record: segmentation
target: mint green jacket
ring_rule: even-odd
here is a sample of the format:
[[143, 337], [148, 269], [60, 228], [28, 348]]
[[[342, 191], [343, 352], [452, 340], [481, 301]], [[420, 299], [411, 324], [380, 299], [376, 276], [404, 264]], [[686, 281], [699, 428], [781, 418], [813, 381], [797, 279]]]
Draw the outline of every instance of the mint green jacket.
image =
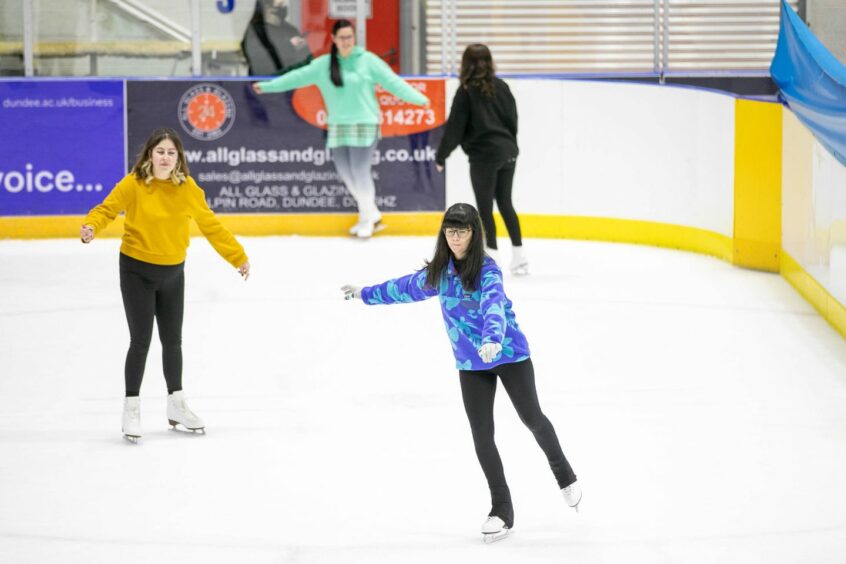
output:
[[260, 90], [264, 93], [282, 92], [307, 86], [314, 84], [318, 87], [323, 97], [327, 110], [327, 124], [332, 125], [379, 124], [380, 111], [374, 88], [377, 83], [400, 99], [419, 105], [424, 105], [430, 100], [394, 73], [387, 63], [374, 54], [356, 45], [347, 59], [338, 56], [340, 65], [343, 86], [337, 88], [332, 82], [330, 76], [330, 55], [326, 54], [315, 59], [308, 65], [294, 70], [275, 79], [258, 83]]

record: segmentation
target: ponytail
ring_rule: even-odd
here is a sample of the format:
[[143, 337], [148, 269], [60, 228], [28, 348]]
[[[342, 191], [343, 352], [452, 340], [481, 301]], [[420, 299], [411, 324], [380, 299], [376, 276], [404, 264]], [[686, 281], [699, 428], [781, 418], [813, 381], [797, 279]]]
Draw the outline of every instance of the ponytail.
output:
[[353, 26], [349, 20], [341, 19], [335, 22], [331, 32], [333, 39], [330, 58], [330, 78], [333, 84], [337, 87], [343, 87], [343, 82], [338, 55], [338, 49], [334, 42], [334, 38], [340, 29], [348, 27], [352, 28]]
[[343, 82], [340, 70], [340, 66], [338, 58], [338, 51], [337, 46], [333, 43], [331, 48], [330, 63], [330, 77], [333, 84], [337, 87], [343, 87]]

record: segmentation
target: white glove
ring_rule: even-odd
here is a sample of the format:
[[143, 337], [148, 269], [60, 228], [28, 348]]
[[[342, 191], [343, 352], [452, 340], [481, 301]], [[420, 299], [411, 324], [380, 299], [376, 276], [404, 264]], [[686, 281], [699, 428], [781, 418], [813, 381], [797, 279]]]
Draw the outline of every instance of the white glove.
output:
[[340, 288], [344, 293], [344, 300], [361, 299], [361, 287], [357, 286], [349, 285], [344, 285]]
[[500, 354], [502, 349], [502, 345], [498, 343], [484, 343], [478, 350], [478, 354], [484, 363], [490, 363]]

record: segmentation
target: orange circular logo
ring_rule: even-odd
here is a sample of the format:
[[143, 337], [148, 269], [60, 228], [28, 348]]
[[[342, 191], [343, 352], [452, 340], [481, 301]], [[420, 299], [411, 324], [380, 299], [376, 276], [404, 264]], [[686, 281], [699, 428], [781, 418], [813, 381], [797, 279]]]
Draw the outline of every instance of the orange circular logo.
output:
[[186, 91], [180, 99], [178, 107], [178, 117], [183, 128], [188, 134], [197, 139], [208, 141], [220, 138], [230, 129], [234, 122], [235, 114], [235, 104], [230, 94], [221, 87], [211, 84], [199, 84]]

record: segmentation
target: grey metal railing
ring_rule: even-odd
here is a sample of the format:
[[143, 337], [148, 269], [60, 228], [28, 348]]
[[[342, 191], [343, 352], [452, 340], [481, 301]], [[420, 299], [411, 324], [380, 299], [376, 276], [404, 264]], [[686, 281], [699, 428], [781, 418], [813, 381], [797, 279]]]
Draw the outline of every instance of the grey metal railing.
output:
[[[435, 74], [456, 74], [462, 51], [467, 44], [481, 42], [492, 47], [500, 72], [517, 74], [538, 73], [622, 73], [645, 72], [656, 73], [733, 70], [763, 70], [768, 67], [777, 42], [780, 1], [776, 0], [427, 0], [427, 72]], [[799, 8], [800, 0], [790, 0], [793, 8]]]

